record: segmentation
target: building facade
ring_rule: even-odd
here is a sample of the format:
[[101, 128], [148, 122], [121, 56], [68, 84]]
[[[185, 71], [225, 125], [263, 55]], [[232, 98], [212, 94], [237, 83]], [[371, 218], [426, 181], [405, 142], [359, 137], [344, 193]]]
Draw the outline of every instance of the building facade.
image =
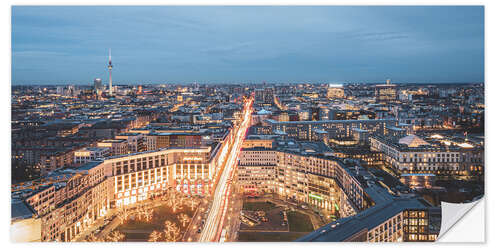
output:
[[326, 131], [329, 138], [344, 138], [353, 137], [355, 133], [355, 128], [365, 130], [371, 133], [377, 133], [385, 136], [388, 132], [387, 127], [396, 125], [396, 120], [392, 119], [357, 120], [333, 120], [311, 121], [301, 121], [279, 122], [270, 119], [265, 121], [267, 125], [271, 126], [272, 130], [274, 131], [278, 130], [288, 134], [289, 137], [301, 140], [314, 140], [314, 131]]
[[[127, 206], [162, 193], [171, 188], [184, 193], [194, 195], [206, 195], [213, 191], [213, 180], [216, 175], [217, 165], [215, 148], [208, 147], [195, 148], [167, 149], [114, 156], [96, 161], [91, 161], [77, 168], [60, 170], [51, 173], [47, 178], [47, 185], [41, 186], [25, 198], [15, 198], [24, 206], [16, 206], [12, 215], [21, 213], [22, 216], [13, 217], [11, 225], [13, 230], [28, 223], [31, 227], [23, 229], [35, 232], [32, 238], [36, 238], [42, 241], [73, 241], [87, 228], [91, 226], [96, 220], [106, 215], [109, 209]], [[33, 218], [38, 218], [37, 223], [29, 221]]]

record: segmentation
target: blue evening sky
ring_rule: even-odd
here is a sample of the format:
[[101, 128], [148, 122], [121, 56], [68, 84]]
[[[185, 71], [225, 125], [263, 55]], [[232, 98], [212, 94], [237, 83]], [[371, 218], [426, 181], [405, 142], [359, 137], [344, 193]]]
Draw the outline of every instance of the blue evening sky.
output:
[[339, 6], [319, 7], [269, 6], [265, 7], [228, 7], [216, 6], [194, 7], [181, 6], [143, 7], [134, 6], [84, 7], [78, 6], [56, 7], [34, 7], [14, 6], [12, 10], [12, 84], [90, 84], [97, 76], [107, 83], [107, 65], [108, 48], [112, 49], [113, 63], [113, 82], [119, 84], [176, 83], [263, 82], [381, 82], [390, 77], [395, 82], [484, 82], [484, 8], [475, 6], [395, 7], [382, 6], [368, 7], [343, 7]]

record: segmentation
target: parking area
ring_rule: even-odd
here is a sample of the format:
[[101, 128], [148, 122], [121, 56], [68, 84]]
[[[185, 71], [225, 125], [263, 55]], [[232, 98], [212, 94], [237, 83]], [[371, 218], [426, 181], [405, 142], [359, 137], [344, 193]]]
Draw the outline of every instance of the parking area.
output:
[[242, 222], [240, 226], [240, 231], [265, 231], [288, 232], [289, 230], [287, 221], [285, 219], [285, 208], [280, 206], [276, 206], [266, 211], [262, 210], [251, 211], [247, 210], [243, 210], [241, 217]]

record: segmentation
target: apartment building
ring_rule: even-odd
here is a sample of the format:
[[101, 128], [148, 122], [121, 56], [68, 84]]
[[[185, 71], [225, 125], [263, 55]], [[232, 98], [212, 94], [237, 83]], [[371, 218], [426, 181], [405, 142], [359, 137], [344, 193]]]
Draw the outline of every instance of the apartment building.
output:
[[97, 147], [105, 148], [109, 148], [110, 150], [110, 155], [115, 156], [128, 154], [129, 152], [128, 148], [129, 148], [127, 140], [123, 139], [107, 139], [109, 140], [104, 140], [97, 143]]
[[102, 148], [96, 147], [88, 147], [75, 151], [74, 156], [74, 163], [78, 165], [87, 163], [88, 162], [92, 161], [109, 156], [111, 152], [110, 148], [106, 147], [100, 147]]
[[143, 134], [139, 133], [123, 133], [116, 136], [115, 139], [122, 139], [127, 140], [128, 146], [128, 153], [132, 153], [146, 151], [145, 139]]
[[260, 147], [265, 148], [272, 148], [274, 139], [277, 136], [271, 135], [248, 135], [245, 139], [243, 143], [242, 148], [256, 148]]
[[257, 147], [255, 148], [244, 148], [243, 147], [238, 166], [238, 183], [242, 191], [246, 193], [262, 192], [271, 193], [276, 189], [274, 184], [276, 177], [276, 155], [274, 151], [263, 147]]
[[396, 195], [385, 186], [380, 185], [376, 177], [352, 160], [341, 159], [333, 156], [333, 152], [322, 143], [287, 140], [283, 141], [277, 140], [274, 148], [247, 148], [242, 150], [239, 160], [238, 169], [238, 176], [243, 192], [271, 192], [290, 202], [305, 203], [329, 213], [340, 219], [298, 240], [301, 241], [360, 241], [383, 242], [418, 241], [435, 241], [439, 232], [439, 223], [432, 224], [430, 220], [429, 211], [433, 209], [426, 201], [413, 194], [406, 194]]
[[352, 215], [368, 206], [361, 184], [349, 171], [345, 165], [337, 158], [331, 156], [331, 150], [322, 143], [289, 141], [279, 141], [276, 148], [271, 149], [261, 148], [246, 148], [241, 151], [238, 166], [238, 175], [241, 191], [248, 193], [271, 192], [277, 194], [284, 199], [299, 202], [304, 202], [325, 210], [333, 214], [338, 213], [344, 216]]
[[180, 132], [174, 133], [170, 132], [168, 133], [151, 133], [146, 136], [146, 146], [148, 151], [155, 150], [163, 148], [180, 147], [198, 147], [202, 146], [202, 133], [184, 133]]
[[94, 221], [105, 215], [110, 208], [126, 206], [151, 197], [170, 188], [174, 188], [180, 192], [203, 195], [213, 191], [213, 180], [217, 168], [216, 157], [220, 148], [202, 147], [196, 148], [168, 149], [144, 152], [108, 157], [104, 159], [89, 162], [77, 168], [53, 171], [45, 180], [46, 184], [40, 186], [33, 192], [29, 192], [28, 196], [17, 196], [13, 201], [11, 231], [20, 230], [33, 232], [30, 237], [21, 237], [14, 240], [31, 241], [72, 241], [84, 230], [92, 225]]
[[112, 157], [105, 160], [103, 164], [107, 165], [112, 171], [116, 204], [118, 207], [131, 204], [148, 198], [153, 194], [171, 187], [186, 193], [203, 195], [209, 193], [213, 185], [212, 180], [215, 173], [215, 164], [210, 161], [211, 147], [204, 148], [180, 149], [172, 149], [152, 151], [127, 155], [122, 157]]
[[394, 169], [400, 173], [432, 173], [438, 175], [461, 175], [462, 155], [460, 147], [450, 146], [442, 146], [428, 143], [416, 135], [409, 135], [396, 141], [378, 136], [373, 136], [370, 138], [372, 151], [382, 152], [384, 155], [384, 160]]
[[60, 149], [53, 151], [45, 151], [40, 154], [40, 171], [41, 175], [45, 175], [52, 171], [56, 170], [56, 169], [69, 166], [73, 163], [74, 151], [71, 149]]
[[265, 124], [271, 127], [273, 131], [281, 131], [285, 133], [290, 137], [300, 140], [305, 140], [314, 141], [316, 136], [315, 131], [324, 131], [328, 134], [328, 138], [347, 138], [354, 137], [355, 128], [365, 130], [371, 133], [376, 133], [382, 135], [386, 135], [388, 132], [387, 127], [394, 126], [396, 125], [396, 120], [392, 119], [353, 120], [332, 120], [310, 121], [298, 121], [280, 122], [269, 119], [265, 120]]

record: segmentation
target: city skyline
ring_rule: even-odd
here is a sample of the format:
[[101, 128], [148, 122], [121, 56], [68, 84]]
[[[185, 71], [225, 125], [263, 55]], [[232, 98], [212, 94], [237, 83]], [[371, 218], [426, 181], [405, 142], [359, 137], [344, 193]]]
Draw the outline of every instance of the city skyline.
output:
[[[155, 7], [30, 7], [13, 6], [12, 11], [12, 85], [65, 84], [90, 85], [95, 77], [107, 82], [106, 58], [109, 47], [113, 50], [115, 84], [205, 83], [316, 82], [382, 82], [389, 77], [398, 83], [484, 82], [484, 9], [480, 6], [454, 7], [351, 7], [339, 6], [317, 7], [224, 7], [220, 6], [190, 7], [167, 6]], [[206, 13], [213, 13], [217, 18], [210, 18]]]

